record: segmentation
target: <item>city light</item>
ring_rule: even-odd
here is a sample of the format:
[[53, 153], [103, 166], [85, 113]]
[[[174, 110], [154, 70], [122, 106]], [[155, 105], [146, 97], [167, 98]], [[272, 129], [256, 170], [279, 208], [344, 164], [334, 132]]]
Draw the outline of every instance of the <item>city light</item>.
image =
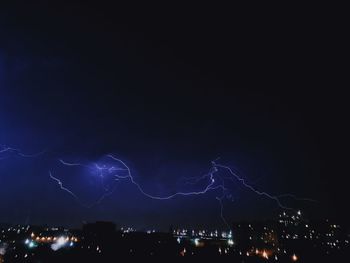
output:
[[[349, 239], [340, 231], [345, 228], [333, 223], [315, 223], [311, 221], [306, 221], [309, 228], [305, 228], [306, 223], [295, 225], [278, 224], [281, 219], [291, 222], [293, 214], [288, 212], [284, 217], [279, 216], [276, 221], [268, 222], [259, 225], [253, 222], [232, 224], [232, 231], [224, 230], [223, 231], [203, 229], [198, 230], [182, 228], [171, 231], [176, 255], [191, 256], [206, 253], [216, 246], [217, 256], [231, 256], [246, 257], [277, 262], [283, 262], [287, 258], [291, 262], [300, 261], [299, 255], [289, 245], [290, 241], [296, 244], [299, 240], [305, 244], [305, 254], [315, 248], [327, 255], [331, 255], [349, 247]], [[61, 228], [53, 231], [51, 227], [35, 227], [36, 232], [31, 232], [32, 228], [18, 225], [0, 230], [0, 250], [13, 252], [12, 259], [30, 259], [38, 252], [45, 249], [56, 251], [63, 249], [85, 253], [84, 250], [91, 251], [97, 255], [103, 256], [107, 254], [106, 244], [101, 243], [94, 232], [74, 231]], [[169, 234], [163, 236], [167, 238], [162, 240], [161, 232], [153, 230], [149, 234], [147, 230], [141, 231], [127, 227], [116, 231], [113, 239], [107, 246], [113, 247], [114, 242], [121, 244], [128, 241], [128, 236], [133, 236], [136, 232], [140, 237], [144, 234], [144, 238], [150, 238], [148, 242], [155, 242], [155, 246], [146, 254], [154, 256], [164, 249], [162, 245], [168, 242]], [[233, 234], [239, 240], [250, 240], [249, 247], [243, 247], [232, 238]], [[129, 243], [129, 253], [137, 255], [141, 250]], [[22, 243], [27, 251], [22, 254], [18, 252], [18, 242]], [[23, 234], [29, 235], [23, 239]], [[148, 246], [143, 244], [142, 249]], [[40, 246], [40, 250], [34, 249]], [[245, 227], [250, 230], [245, 231]], [[18, 234], [18, 229], [22, 230]]]
[[194, 240], [195, 246], [199, 246], [199, 239], [197, 238], [195, 239]]
[[298, 259], [298, 256], [297, 258], [296, 254], [293, 254], [292, 256], [292, 260], [295, 261], [299, 260]]
[[262, 257], [266, 259], [268, 259], [268, 255], [266, 251], [264, 250], [262, 254]]
[[51, 249], [55, 251], [59, 250], [60, 249], [66, 245], [67, 243], [67, 239], [65, 237], [61, 236], [62, 237], [59, 237], [55, 243], [51, 245]]
[[28, 245], [29, 248], [33, 248], [37, 246], [36, 245], [33, 241], [30, 241]]

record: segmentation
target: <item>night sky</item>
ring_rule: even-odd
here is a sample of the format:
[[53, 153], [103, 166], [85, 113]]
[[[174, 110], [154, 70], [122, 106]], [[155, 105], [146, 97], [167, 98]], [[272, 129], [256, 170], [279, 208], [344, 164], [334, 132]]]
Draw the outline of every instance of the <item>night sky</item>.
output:
[[[182, 178], [202, 175], [210, 169], [211, 161], [220, 156], [220, 163], [233, 167], [257, 189], [274, 194], [292, 193], [298, 196], [316, 199], [318, 203], [300, 202], [287, 202], [292, 206], [303, 209], [310, 217], [334, 217], [339, 219], [343, 205], [336, 183], [344, 175], [324, 173], [321, 167], [321, 139], [327, 126], [324, 113], [324, 99], [329, 97], [321, 91], [328, 58], [325, 28], [317, 19], [308, 19], [308, 12], [296, 15], [285, 11], [266, 13], [253, 6], [247, 9], [212, 6], [154, 6], [124, 7], [97, 2], [73, 1], [69, 4], [37, 2], [0, 8], [0, 145], [16, 148], [28, 154], [46, 151], [36, 158], [24, 158], [16, 154], [8, 154], [0, 163], [0, 222], [4, 222], [79, 226], [83, 221], [110, 220], [119, 224], [142, 228], [153, 227], [166, 229], [170, 224], [195, 227], [223, 227], [215, 192], [193, 197], [179, 197], [166, 201], [157, 201], [145, 197], [128, 181], [119, 183], [114, 193], [92, 208], [88, 209], [80, 206], [49, 177], [50, 170], [86, 201], [96, 200], [102, 191], [85, 175], [71, 167], [59, 169], [58, 159], [89, 164], [102, 159], [105, 154], [111, 153], [126, 162], [141, 185], [149, 192], [156, 195], [166, 195], [180, 190], [179, 182]], [[275, 202], [256, 195], [237, 183], [232, 188], [234, 202], [224, 201], [225, 217], [230, 220], [273, 218], [279, 210]]]

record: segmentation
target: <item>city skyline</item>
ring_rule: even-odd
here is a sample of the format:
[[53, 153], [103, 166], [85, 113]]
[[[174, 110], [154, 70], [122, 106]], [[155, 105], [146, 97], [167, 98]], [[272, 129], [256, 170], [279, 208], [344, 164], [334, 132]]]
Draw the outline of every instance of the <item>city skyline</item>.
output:
[[178, 259], [185, 257], [194, 260], [206, 258], [239, 262], [265, 262], [269, 260], [276, 262], [301, 262], [337, 260], [345, 259], [350, 247], [348, 230], [343, 226], [327, 220], [312, 221], [305, 217], [302, 212], [282, 211], [274, 220], [264, 221], [248, 221], [231, 224], [231, 230], [226, 231], [202, 229], [198, 230], [173, 227], [164, 233], [153, 229], [145, 230], [139, 230], [128, 227], [119, 227], [111, 222], [104, 222], [84, 223], [82, 227], [72, 229], [61, 227], [21, 225], [0, 225], [0, 262], [35, 262], [42, 260], [53, 262], [84, 260], [89, 262], [104, 261], [121, 256], [131, 258], [157, 258]]

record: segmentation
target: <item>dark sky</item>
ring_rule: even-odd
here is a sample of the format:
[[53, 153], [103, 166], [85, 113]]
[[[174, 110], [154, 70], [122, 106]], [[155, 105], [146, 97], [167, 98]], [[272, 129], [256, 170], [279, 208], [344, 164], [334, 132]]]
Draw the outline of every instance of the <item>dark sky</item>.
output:
[[[258, 189], [274, 194], [293, 193], [299, 196], [317, 199], [318, 203], [292, 203], [313, 216], [330, 216], [339, 219], [342, 198], [335, 182], [343, 177], [335, 172], [331, 179], [321, 169], [321, 141], [326, 130], [324, 104], [329, 95], [324, 93], [326, 68], [330, 58], [328, 28], [323, 21], [310, 15], [309, 11], [295, 13], [282, 8], [279, 12], [263, 11], [258, 7], [190, 6], [149, 6], [127, 7], [95, 2], [73, 1], [69, 4], [36, 1], [36, 3], [1, 7], [0, 15], [0, 143], [30, 153], [46, 150], [45, 154], [37, 158], [20, 158], [16, 156], [0, 161], [1, 209], [0, 222], [21, 222], [78, 225], [83, 221], [112, 220], [121, 224], [142, 227], [166, 227], [170, 224], [223, 227], [214, 193], [198, 197], [179, 197], [169, 201], [155, 201], [142, 196], [132, 184], [125, 182], [98, 206], [88, 209], [81, 207], [49, 178], [48, 171], [57, 170], [57, 158], [88, 163], [97, 162], [104, 154], [112, 153], [127, 162], [141, 184], [152, 194], [166, 194], [179, 189], [175, 186], [181, 178], [201, 175], [209, 170], [211, 160], [221, 156], [220, 162], [238, 169], [244, 177]], [[228, 220], [272, 217], [279, 211], [275, 203], [252, 194], [237, 184], [233, 190], [234, 203], [225, 202], [225, 215]], [[71, 181], [74, 172], [67, 170], [57, 175], [73, 189], [84, 188], [84, 198], [95, 199], [100, 193], [96, 187], [84, 181], [84, 177]], [[336, 103], [328, 101], [329, 108]]]

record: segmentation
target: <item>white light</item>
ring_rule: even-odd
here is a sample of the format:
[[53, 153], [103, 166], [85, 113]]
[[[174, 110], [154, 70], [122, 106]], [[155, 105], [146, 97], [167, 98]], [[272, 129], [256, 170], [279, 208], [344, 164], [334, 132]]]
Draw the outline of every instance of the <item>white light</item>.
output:
[[268, 255], [266, 251], [264, 250], [262, 254], [263, 258], [268, 259]]
[[55, 243], [51, 245], [51, 249], [55, 251], [59, 250], [60, 249], [66, 245], [67, 241], [68, 240], [64, 237], [63, 236], [59, 237]]
[[293, 253], [292, 259], [293, 261], [297, 261], [298, 259], [298, 257], [294, 254]]
[[199, 244], [199, 239], [197, 238], [194, 240], [195, 246], [198, 246]]
[[1, 244], [0, 251], [0, 256], [3, 255], [5, 255], [6, 254], [7, 244]]

